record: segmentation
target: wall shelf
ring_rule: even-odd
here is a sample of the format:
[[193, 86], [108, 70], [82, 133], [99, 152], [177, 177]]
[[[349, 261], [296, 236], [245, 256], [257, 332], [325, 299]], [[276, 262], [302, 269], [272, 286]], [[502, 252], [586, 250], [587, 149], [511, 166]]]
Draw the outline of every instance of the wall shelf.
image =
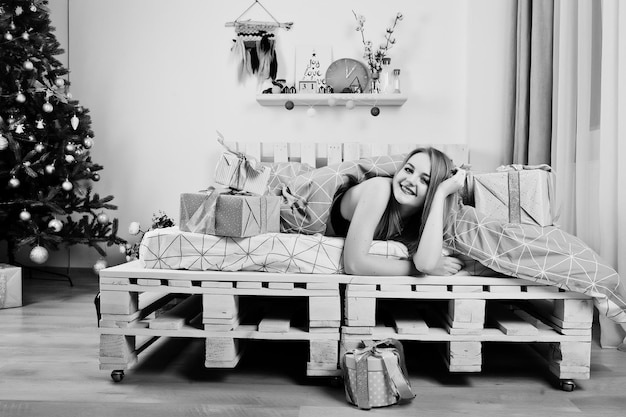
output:
[[345, 106], [347, 101], [352, 100], [356, 106], [401, 106], [407, 101], [407, 96], [403, 94], [374, 94], [352, 93], [314, 94], [297, 94], [258, 94], [256, 99], [259, 104], [265, 106], [284, 106], [287, 101], [292, 101], [295, 106], [330, 106], [329, 99], [334, 98], [336, 106]]

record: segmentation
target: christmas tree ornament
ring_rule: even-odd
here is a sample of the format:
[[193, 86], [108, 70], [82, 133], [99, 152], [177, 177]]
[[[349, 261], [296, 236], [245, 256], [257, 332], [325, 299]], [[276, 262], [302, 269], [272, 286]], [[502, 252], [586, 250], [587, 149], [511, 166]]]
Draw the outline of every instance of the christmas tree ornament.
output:
[[76, 150], [76, 146], [71, 142], [70, 142], [65, 145], [65, 150], [67, 153], [71, 153], [75, 151]]
[[138, 222], [132, 222], [129, 224], [128, 233], [131, 235], [137, 235], [140, 231], [140, 223]]
[[94, 143], [93, 139], [91, 137], [87, 137], [83, 140], [83, 144], [85, 148], [89, 149], [93, 147]]
[[24, 208], [20, 214], [19, 216], [21, 221], [29, 221], [31, 218], [31, 213], [27, 210]]
[[49, 255], [49, 253], [47, 249], [41, 246], [37, 245], [32, 249], [29, 256], [31, 261], [32, 261], [37, 264], [41, 264], [45, 263], [48, 259]]
[[20, 103], [24, 103], [26, 101], [26, 97], [20, 90], [16, 96], [16, 102]]
[[17, 6], [15, 9], [15, 16], [20, 16], [23, 12], [23, 8], [21, 6]]
[[98, 173], [94, 173], [92, 176], [93, 181], [98, 182], [100, 179], [100, 175]]
[[54, 173], [55, 171], [55, 166], [51, 164], [50, 165], [46, 165], [45, 169], [44, 167], [45, 173], [50, 175]]
[[30, 8], [29, 6], [30, 11], [34, 13], [35, 12], [37, 11], [37, 8], [35, 4], [33, 3], [31, 3]]
[[21, 184], [19, 179], [15, 177], [12, 177], [9, 181], [9, 186], [14, 189], [19, 187], [20, 185]]
[[351, 99], [349, 100], [347, 100], [345, 106], [347, 109], [351, 110], [355, 108], [355, 104], [353, 100]]
[[285, 103], [285, 107], [287, 110], [291, 110], [293, 109], [295, 105], [293, 101], [289, 100]]
[[12, 19], [9, 25], [10, 30], [15, 30], [16, 28], [16, 26], [13, 20]]
[[309, 107], [309, 109], [307, 109], [307, 116], [313, 118], [311, 117], [315, 117], [317, 112], [316, 113], [316, 109], [312, 107]]
[[51, 220], [50, 220], [48, 224], [48, 227], [57, 233], [61, 231], [63, 227], [63, 223], [59, 220], [55, 218]]
[[101, 258], [94, 264], [93, 269], [96, 274], [100, 274], [98, 273], [103, 269], [107, 267], [107, 263], [105, 259]]
[[15, 133], [19, 134], [23, 134], [24, 132], [24, 124], [22, 123], [17, 123], [15, 126]]
[[380, 110], [379, 107], [375, 106], [373, 106], [370, 111], [371, 115], [375, 117], [379, 115], [380, 114]]
[[73, 129], [74, 130], [76, 130], [79, 124], [79, 118], [74, 114], [70, 122]]
[[30, 60], [26, 60], [23, 64], [23, 68], [28, 71], [30, 71], [34, 69], [34, 65], [33, 64]]
[[51, 113], [53, 111], [53, 107], [51, 103], [47, 101], [42, 106], [43, 111], [47, 113]]
[[8, 146], [8, 139], [3, 136], [0, 133], [0, 151], [1, 151], [5, 150]]
[[44, 120], [40, 118], [41, 119], [36, 120], [36, 128], [39, 129], [44, 129], [45, 125]]
[[74, 162], [75, 162], [75, 157], [72, 155], [65, 155], [65, 161], [70, 164]]
[[109, 223], [109, 218], [107, 214], [105, 213], [99, 213], [97, 217], [97, 222], [100, 224], [105, 225]]
[[68, 180], [70, 179], [66, 179], [62, 184], [62, 186], [63, 190], [67, 191], [71, 191], [73, 189], [73, 185], [71, 181]]
[[7, 32], [6, 32], [4, 36], [5, 40], [10, 41], [14, 38], [13, 37], [11, 33]]
[[125, 245], [124, 244], [120, 244], [118, 249], [121, 254], [125, 254], [127, 249]]
[[22, 37], [22, 39], [28, 41], [30, 37], [30, 36], [27, 32], [23, 32]]
[[58, 87], [63, 87], [65, 84], [65, 80], [63, 78], [59, 77], [55, 79], [55, 85]]
[[34, 150], [38, 153], [42, 153], [44, 151], [45, 147], [41, 142], [37, 144], [36, 144], [34, 148]]

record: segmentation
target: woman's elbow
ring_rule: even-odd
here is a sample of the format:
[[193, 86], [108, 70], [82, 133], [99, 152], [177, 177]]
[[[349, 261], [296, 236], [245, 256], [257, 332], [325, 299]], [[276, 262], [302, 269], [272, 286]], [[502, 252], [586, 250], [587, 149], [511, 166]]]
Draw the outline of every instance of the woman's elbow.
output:
[[354, 261], [355, 260], [344, 259], [344, 272], [349, 275], [361, 275], [362, 273], [360, 266], [360, 262]]
[[428, 275], [433, 273], [432, 272], [436, 266], [436, 261], [435, 263], [420, 259], [414, 257], [413, 262], [415, 267], [420, 273]]

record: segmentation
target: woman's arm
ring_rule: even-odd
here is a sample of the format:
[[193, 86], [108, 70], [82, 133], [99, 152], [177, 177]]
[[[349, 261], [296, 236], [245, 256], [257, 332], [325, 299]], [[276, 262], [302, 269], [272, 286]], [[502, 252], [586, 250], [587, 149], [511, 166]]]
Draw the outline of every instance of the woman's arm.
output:
[[448, 196], [456, 192], [463, 186], [466, 174], [464, 170], [459, 169], [452, 177], [441, 183], [435, 192], [428, 217], [421, 235], [417, 250], [413, 257], [414, 264], [418, 271], [428, 274], [444, 275], [444, 272], [451, 273], [456, 273], [463, 264], [458, 259], [442, 256], [444, 217], [445, 202]]
[[353, 211], [348, 231], [344, 245], [344, 267], [347, 274], [358, 275], [414, 275], [418, 272], [410, 260], [389, 259], [384, 257], [369, 254], [369, 252], [375, 231], [384, 213], [391, 196], [391, 182], [389, 178], [374, 177], [359, 184], [347, 191], [342, 200], [347, 199], [346, 203]]

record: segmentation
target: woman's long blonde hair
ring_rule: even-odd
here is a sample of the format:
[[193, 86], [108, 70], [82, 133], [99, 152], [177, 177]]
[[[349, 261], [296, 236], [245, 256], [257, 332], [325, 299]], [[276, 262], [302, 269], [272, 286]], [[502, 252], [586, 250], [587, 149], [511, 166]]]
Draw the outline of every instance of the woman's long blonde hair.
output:
[[[454, 168], [452, 160], [444, 153], [433, 147], [419, 147], [408, 153], [401, 166], [402, 168], [412, 156], [419, 153], [425, 153], [430, 157], [431, 165], [430, 180], [424, 204], [420, 213], [410, 218], [403, 221], [400, 212], [400, 205], [392, 195], [385, 211], [376, 229], [374, 239], [377, 240], [398, 240], [404, 243], [407, 247], [411, 255], [416, 252], [424, 227], [430, 211], [434, 195], [438, 187], [443, 181], [451, 176]], [[447, 213], [447, 207], [444, 207], [444, 213]]]

